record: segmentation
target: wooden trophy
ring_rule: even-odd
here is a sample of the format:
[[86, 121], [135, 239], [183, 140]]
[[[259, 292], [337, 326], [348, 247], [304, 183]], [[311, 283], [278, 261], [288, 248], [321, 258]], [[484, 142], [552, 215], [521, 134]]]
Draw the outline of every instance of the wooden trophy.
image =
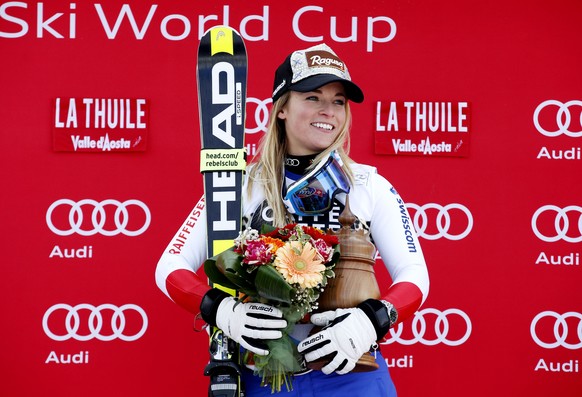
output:
[[[328, 229], [328, 233], [338, 236], [340, 248], [340, 258], [334, 269], [335, 277], [328, 280], [328, 284], [318, 300], [319, 305], [318, 312], [333, 310], [340, 308], [352, 308], [369, 298], [380, 299], [380, 292], [374, 270], [376, 248], [370, 239], [369, 233], [364, 230], [355, 230], [350, 227], [358, 220], [349, 209], [349, 196], [347, 196], [344, 210], [340, 213], [339, 221], [342, 226], [337, 232]], [[360, 358], [353, 371], [360, 372], [375, 370], [379, 367], [372, 355], [368, 351]], [[325, 357], [308, 365], [311, 369], [320, 369], [329, 361]]]

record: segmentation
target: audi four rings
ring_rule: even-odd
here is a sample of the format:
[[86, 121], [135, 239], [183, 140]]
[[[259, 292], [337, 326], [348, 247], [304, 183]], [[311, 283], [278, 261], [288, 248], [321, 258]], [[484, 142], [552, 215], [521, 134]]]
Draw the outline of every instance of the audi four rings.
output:
[[[570, 137], [582, 137], [582, 130], [576, 131], [570, 131], [572, 116], [570, 110], [575, 106], [582, 107], [582, 101], [578, 100], [572, 100], [565, 103], [555, 100], [547, 100], [538, 105], [533, 114], [533, 121], [536, 128], [541, 134], [549, 137], [553, 137], [564, 134]], [[557, 127], [556, 130], [550, 131], [542, 127], [539, 121], [540, 112], [548, 106], [553, 106], [557, 107], [556, 117], [555, 118]], [[582, 125], [582, 111], [579, 117], [579, 124]]]
[[[461, 204], [455, 203], [448, 204], [444, 206], [438, 204], [432, 203], [425, 204], [421, 206], [412, 203], [408, 203], [406, 208], [415, 210], [413, 217], [413, 223], [418, 236], [430, 240], [435, 240], [441, 238], [445, 238], [451, 240], [460, 240], [466, 237], [472, 229], [473, 225], [473, 218], [471, 213], [468, 208]], [[458, 210], [462, 212], [466, 221], [467, 226], [461, 233], [457, 234], [449, 233], [451, 225], [451, 210]], [[436, 209], [438, 212], [434, 220], [438, 233], [430, 234], [426, 232], [429, 223], [427, 213], [427, 209]]]
[[[84, 199], [77, 202], [69, 199], [61, 199], [54, 202], [48, 209], [46, 215], [46, 222], [50, 230], [54, 233], [61, 236], [67, 236], [76, 233], [83, 236], [90, 236], [98, 233], [107, 236], [113, 236], [121, 233], [128, 236], [137, 236], [143, 233], [149, 227], [151, 220], [151, 214], [149, 209], [143, 202], [133, 199], [122, 202], [111, 199], [104, 200], [100, 202], [90, 199]], [[129, 216], [128, 208], [133, 206], [140, 208], [145, 216], [144, 224], [138, 230], [128, 230]], [[68, 217], [68, 224], [69, 228], [63, 230], [56, 227], [53, 218], [55, 209], [61, 206], [70, 206]], [[115, 229], [107, 230], [105, 228], [107, 217], [105, 209], [106, 205], [115, 207], [114, 217]], [[82, 228], [84, 218], [82, 206], [92, 207], [91, 218], [92, 228], [87, 230]]]
[[[563, 208], [553, 205], [544, 205], [537, 210], [532, 217], [531, 224], [534, 234], [541, 240], [547, 242], [553, 242], [563, 240], [572, 243], [582, 242], [582, 207], [573, 205], [567, 206]], [[548, 236], [540, 232], [538, 225], [539, 218], [545, 211], [555, 212], [556, 214], [554, 220], [555, 235]], [[578, 216], [577, 226], [578, 232], [576, 236], [568, 236], [567, 233], [570, 227], [570, 222], [568, 214], [573, 214], [574, 216]]]
[[[431, 346], [441, 343], [450, 346], [457, 346], [465, 343], [468, 339], [472, 331], [472, 324], [468, 315], [461, 310], [453, 308], [442, 311], [432, 308], [426, 308], [416, 312], [410, 325], [413, 336], [410, 340], [402, 338], [402, 334], [404, 328], [402, 323], [389, 331], [390, 338], [386, 338], [385, 344], [398, 343], [404, 345], [411, 345], [416, 343]], [[451, 328], [449, 323], [450, 316], [459, 316], [464, 322], [464, 333], [459, 339], [449, 339], [449, 332]], [[426, 337], [427, 325], [427, 321], [425, 317], [428, 315], [436, 315], [436, 319], [433, 325], [435, 339], [430, 339]]]
[[[124, 341], [134, 341], [140, 338], [145, 334], [148, 324], [148, 318], [144, 310], [140, 307], [134, 304], [126, 304], [119, 307], [111, 304], [103, 304], [96, 307], [89, 304], [79, 304], [75, 306], [62, 303], [54, 305], [45, 312], [42, 323], [45, 334], [50, 338], [56, 341], [64, 341], [72, 338], [79, 341], [87, 341], [95, 338], [102, 341], [110, 341], [118, 338]], [[49, 325], [50, 318], [55, 312], [63, 309], [67, 313], [64, 322], [64, 327], [66, 333], [59, 335], [52, 331]], [[134, 311], [138, 313], [141, 318], [141, 328], [135, 333], [126, 334], [126, 327], [127, 323], [125, 315], [128, 311]], [[110, 323], [111, 334], [103, 334], [103, 318], [102, 313], [107, 310], [113, 311]], [[83, 335], [79, 333], [81, 326], [81, 317], [78, 313], [83, 310], [89, 310], [89, 315], [85, 324], [89, 331], [88, 333]], [[135, 329], [132, 325], [131, 329]]]
[[[552, 349], [558, 347], [563, 347], [572, 350], [582, 348], [582, 314], [572, 311], [561, 314], [551, 311], [543, 311], [533, 318], [530, 328], [531, 335], [536, 344], [541, 347], [548, 349]], [[542, 341], [538, 334], [538, 322], [546, 317], [552, 318], [555, 320], [552, 328], [555, 341], [549, 342]], [[568, 318], [573, 318], [578, 320], [575, 330], [569, 328], [567, 321]], [[569, 333], [574, 331], [576, 334], [575, 338]], [[571, 343], [576, 339], [578, 343]]]
[[248, 103], [255, 103], [257, 106], [254, 113], [254, 117], [256, 125], [256, 127], [252, 128], [248, 128], [248, 121], [249, 117], [247, 115], [247, 126], [245, 129], [245, 133], [250, 134], [261, 132], [267, 132], [267, 128], [269, 116], [269, 112], [268, 105], [272, 103], [272, 99], [268, 98], [264, 100], [252, 97], [248, 97], [246, 101]]

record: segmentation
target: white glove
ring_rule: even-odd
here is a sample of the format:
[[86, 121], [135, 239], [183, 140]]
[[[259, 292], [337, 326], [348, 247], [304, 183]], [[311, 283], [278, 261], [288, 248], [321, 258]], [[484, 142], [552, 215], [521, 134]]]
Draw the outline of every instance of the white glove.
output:
[[265, 304], [257, 303], [243, 303], [236, 300], [232, 297], [227, 297], [220, 304], [216, 312], [216, 324], [218, 328], [222, 329], [225, 334], [248, 350], [259, 355], [268, 355], [269, 351], [263, 340], [268, 339], [278, 339], [282, 337], [282, 329], [286, 328], [287, 324], [286, 320], [282, 319], [283, 315], [279, 309]]
[[328, 374], [335, 372], [339, 374], [345, 374], [353, 370], [357, 362], [364, 353], [368, 352], [376, 340], [377, 335], [374, 326], [366, 314], [360, 308], [352, 308], [348, 309], [339, 309], [311, 315], [311, 323], [320, 326], [329, 325], [321, 331], [301, 341], [298, 346], [298, 351], [305, 354], [305, 358], [307, 362], [315, 361], [325, 356], [332, 355], [331, 361], [321, 369], [323, 373]]

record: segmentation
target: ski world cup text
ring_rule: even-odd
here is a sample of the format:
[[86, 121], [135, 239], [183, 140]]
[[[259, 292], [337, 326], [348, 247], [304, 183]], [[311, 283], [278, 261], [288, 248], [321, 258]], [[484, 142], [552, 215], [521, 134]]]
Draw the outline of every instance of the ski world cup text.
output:
[[[101, 37], [110, 40], [132, 38], [139, 40], [146, 40], [153, 37], [160, 37], [169, 41], [178, 41], [202, 37], [203, 33], [213, 25], [222, 25], [231, 26], [240, 32], [244, 40], [270, 42], [272, 11], [269, 5], [255, 5], [245, 3], [243, 8], [245, 15], [239, 19], [231, 18], [231, 7], [223, 4], [222, 9], [215, 7], [207, 13], [197, 14], [193, 12], [181, 14], [168, 4], [145, 4], [138, 2], [108, 5], [84, 3], [71, 3], [63, 5], [55, 5], [50, 2], [31, 2], [11, 1], [0, 5], [0, 38], [15, 39], [32, 36], [38, 38], [76, 40], [79, 32], [85, 31], [85, 25], [97, 23], [100, 28], [93, 31]], [[327, 8], [310, 5], [293, 10], [285, 7], [286, 23], [298, 39], [309, 43], [317, 41], [340, 42], [352, 42], [365, 47], [367, 52], [373, 52], [380, 44], [392, 42], [397, 32], [396, 22], [388, 16], [363, 12], [359, 15], [340, 17], [335, 16], [340, 6]], [[242, 14], [242, 10], [234, 7], [234, 14]]]
[[376, 106], [375, 135], [375, 146], [377, 154], [406, 155], [437, 156], [468, 156], [469, 145], [471, 108], [469, 102], [400, 101], [378, 101]]

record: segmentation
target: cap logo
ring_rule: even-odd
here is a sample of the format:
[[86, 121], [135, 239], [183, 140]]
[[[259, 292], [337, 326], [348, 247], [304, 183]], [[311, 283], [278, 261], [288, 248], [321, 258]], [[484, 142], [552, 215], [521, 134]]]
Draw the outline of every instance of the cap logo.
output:
[[286, 80], [284, 79], [276, 88], [271, 95], [274, 96], [286, 85]]
[[345, 64], [339, 58], [332, 54], [326, 51], [310, 51], [305, 53], [306, 58], [308, 63], [308, 67], [331, 67], [337, 69], [343, 73], [345, 70]]
[[281, 97], [287, 91], [308, 92], [331, 82], [340, 82], [344, 84], [348, 99], [358, 103], [363, 102], [363, 94], [360, 88], [352, 82], [347, 66], [335, 53], [330, 47], [323, 43], [304, 50], [299, 50], [292, 52], [276, 70], [272, 98], [274, 102]]

